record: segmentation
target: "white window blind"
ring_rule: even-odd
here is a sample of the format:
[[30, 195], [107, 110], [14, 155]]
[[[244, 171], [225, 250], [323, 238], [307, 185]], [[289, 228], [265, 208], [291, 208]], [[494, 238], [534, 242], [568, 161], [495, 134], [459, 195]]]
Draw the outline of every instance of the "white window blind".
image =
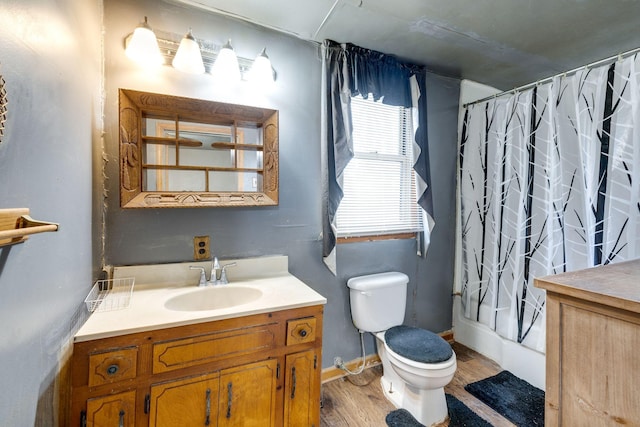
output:
[[344, 196], [339, 206], [336, 217], [338, 237], [368, 236], [422, 231], [422, 213], [415, 200], [416, 194], [413, 166], [413, 131], [411, 110], [407, 108], [387, 105], [357, 96], [351, 99], [353, 130], [354, 157], [350, 162], [344, 172]]

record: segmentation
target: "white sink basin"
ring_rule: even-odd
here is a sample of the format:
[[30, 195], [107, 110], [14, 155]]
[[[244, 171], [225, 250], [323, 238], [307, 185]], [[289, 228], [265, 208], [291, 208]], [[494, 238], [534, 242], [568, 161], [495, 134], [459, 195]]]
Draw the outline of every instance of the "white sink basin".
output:
[[259, 299], [262, 295], [262, 291], [254, 287], [234, 286], [211, 286], [203, 288], [198, 288], [190, 292], [175, 296], [167, 300], [165, 304], [165, 308], [176, 311], [202, 311], [224, 309], [233, 307], [249, 303]]

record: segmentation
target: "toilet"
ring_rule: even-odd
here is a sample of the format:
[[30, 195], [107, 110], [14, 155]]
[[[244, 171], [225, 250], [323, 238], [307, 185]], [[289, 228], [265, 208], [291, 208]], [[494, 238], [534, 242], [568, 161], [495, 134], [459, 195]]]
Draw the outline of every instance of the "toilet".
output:
[[350, 289], [350, 300], [353, 323], [360, 332], [370, 332], [375, 336], [378, 354], [382, 362], [383, 372], [381, 383], [385, 396], [398, 408], [406, 408], [422, 425], [429, 426], [443, 422], [448, 416], [444, 388], [452, 379], [457, 367], [456, 356], [449, 344], [437, 334], [418, 328], [402, 325], [405, 316], [408, 276], [399, 272], [382, 273], [350, 278], [347, 284]]

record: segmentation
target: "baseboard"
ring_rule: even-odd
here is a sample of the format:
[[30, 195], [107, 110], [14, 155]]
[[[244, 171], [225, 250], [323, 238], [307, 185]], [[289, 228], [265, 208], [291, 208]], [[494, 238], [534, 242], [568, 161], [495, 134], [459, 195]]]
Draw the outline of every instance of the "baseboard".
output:
[[[321, 382], [324, 383], [350, 375], [345, 371], [339, 368], [333, 366], [328, 368], [323, 369], [321, 375]], [[379, 365], [381, 362], [377, 354], [374, 354], [366, 356], [365, 361], [365, 368], [368, 369], [375, 366]], [[359, 368], [362, 363], [362, 358], [360, 357], [345, 363], [346, 368], [352, 371], [354, 371]]]
[[450, 344], [455, 342], [453, 330], [447, 330], [449, 331], [445, 331], [438, 334]]
[[[339, 368], [334, 366], [323, 369], [321, 375], [321, 382], [324, 383], [349, 375], [347, 372]], [[381, 363], [381, 362], [377, 354], [367, 355], [365, 359], [365, 370], [378, 365]], [[359, 368], [362, 363], [362, 358], [360, 357], [345, 363], [346, 368], [352, 371], [354, 371]], [[438, 334], [449, 343], [454, 342], [454, 335], [452, 330], [448, 330]]]

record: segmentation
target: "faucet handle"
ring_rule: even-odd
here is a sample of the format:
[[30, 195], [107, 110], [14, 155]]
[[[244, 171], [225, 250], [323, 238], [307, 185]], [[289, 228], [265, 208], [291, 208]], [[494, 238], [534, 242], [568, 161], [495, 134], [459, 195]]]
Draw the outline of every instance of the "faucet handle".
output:
[[222, 266], [221, 272], [221, 276], [219, 282], [221, 284], [227, 284], [229, 283], [226, 275], [226, 268], [228, 267], [232, 267], [236, 265], [236, 262], [231, 262], [233, 263], [229, 263]]
[[199, 269], [200, 271], [200, 275], [198, 287], [203, 287], [207, 285], [207, 282], [205, 272], [205, 268], [200, 266], [190, 266], [190, 269], [194, 270]]

